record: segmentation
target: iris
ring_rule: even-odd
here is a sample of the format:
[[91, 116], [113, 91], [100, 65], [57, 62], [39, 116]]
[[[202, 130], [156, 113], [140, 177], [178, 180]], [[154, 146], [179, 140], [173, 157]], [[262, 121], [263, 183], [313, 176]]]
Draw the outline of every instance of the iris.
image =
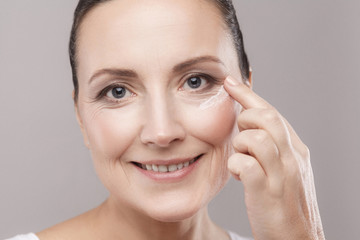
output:
[[188, 79], [187, 82], [189, 86], [189, 87], [194, 89], [200, 87], [202, 82], [202, 79], [199, 77], [192, 77]]
[[119, 99], [124, 97], [126, 93], [126, 89], [123, 87], [117, 87], [112, 89], [112, 94], [114, 98]]

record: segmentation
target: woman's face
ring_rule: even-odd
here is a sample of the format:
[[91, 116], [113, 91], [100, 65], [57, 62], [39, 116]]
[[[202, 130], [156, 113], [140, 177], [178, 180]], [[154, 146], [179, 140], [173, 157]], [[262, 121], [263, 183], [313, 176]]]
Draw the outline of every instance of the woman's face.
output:
[[77, 106], [78, 117], [86, 143], [91, 152], [96, 170], [101, 180], [110, 192], [110, 196], [123, 206], [140, 212], [160, 221], [178, 221], [192, 216], [209, 202], [228, 180], [227, 159], [231, 151], [231, 137], [235, 127], [236, 111], [233, 101], [228, 96], [212, 104], [203, 104], [217, 94], [226, 76], [230, 74], [240, 79], [241, 77], [235, 49], [225, 27], [219, 11], [206, 1], [183, 0], [179, 1], [159, 0], [154, 1], [144, 0], [122, 0], [107, 2], [94, 8], [85, 18], [79, 31], [78, 48], [78, 64], [79, 96]]

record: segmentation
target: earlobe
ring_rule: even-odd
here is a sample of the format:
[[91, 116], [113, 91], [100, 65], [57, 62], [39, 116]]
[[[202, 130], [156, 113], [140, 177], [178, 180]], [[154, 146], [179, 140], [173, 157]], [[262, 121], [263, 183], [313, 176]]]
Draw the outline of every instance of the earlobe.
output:
[[249, 77], [247, 81], [246, 82], [249, 88], [252, 89], [253, 86], [252, 81], [252, 69], [253, 68], [249, 67]]

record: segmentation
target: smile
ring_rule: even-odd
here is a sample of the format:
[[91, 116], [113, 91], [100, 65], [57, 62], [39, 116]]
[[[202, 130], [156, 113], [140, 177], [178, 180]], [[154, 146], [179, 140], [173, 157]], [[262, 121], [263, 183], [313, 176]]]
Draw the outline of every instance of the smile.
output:
[[136, 162], [131, 162], [134, 164], [138, 167], [143, 169], [144, 170], [149, 171], [162, 173], [173, 172], [183, 169], [188, 167], [198, 160], [198, 159], [202, 157], [203, 154], [200, 155], [188, 161], [175, 164], [162, 165], [158, 164], [144, 164]]

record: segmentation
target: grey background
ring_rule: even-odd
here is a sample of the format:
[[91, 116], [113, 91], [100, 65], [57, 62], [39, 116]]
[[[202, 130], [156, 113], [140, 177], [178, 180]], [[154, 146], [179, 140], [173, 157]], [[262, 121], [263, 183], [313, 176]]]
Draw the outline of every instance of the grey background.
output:
[[[264, 1], [234, 0], [245, 39], [246, 47], [254, 73], [254, 90], [277, 108], [290, 122], [311, 151], [319, 204], [327, 239], [354, 239], [360, 235], [359, 224], [360, 208], [359, 193], [360, 105], [360, 1], [340, 0]], [[0, 239], [20, 233], [35, 232], [77, 215], [102, 202], [108, 194], [95, 175], [89, 154], [83, 143], [75, 118], [71, 97], [72, 84], [67, 52], [67, 45], [72, 16], [76, 1], [44, 0], [0, 0], [0, 235]], [[244, 206], [241, 183], [231, 180], [219, 196], [211, 203], [210, 213], [219, 225], [246, 235], [251, 234]]]

